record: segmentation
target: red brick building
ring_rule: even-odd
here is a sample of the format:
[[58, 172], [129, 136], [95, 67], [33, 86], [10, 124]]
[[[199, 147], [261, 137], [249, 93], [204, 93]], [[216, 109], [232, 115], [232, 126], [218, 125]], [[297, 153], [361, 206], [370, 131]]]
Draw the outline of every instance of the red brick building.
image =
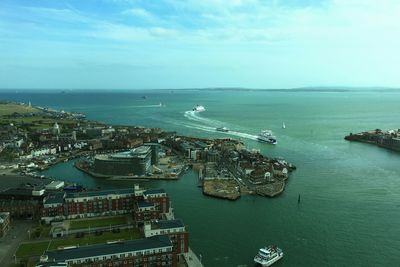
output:
[[189, 235], [183, 222], [179, 219], [175, 219], [173, 220], [163, 220], [151, 222], [146, 222], [144, 228], [144, 233], [145, 237], [149, 237], [163, 235], [168, 235], [173, 245], [175, 251], [178, 256], [184, 254], [188, 252], [189, 244]]
[[[173, 267], [177, 266], [176, 255], [171, 242], [168, 236], [155, 236], [150, 238], [133, 240], [129, 241], [106, 244], [85, 246], [60, 250], [47, 251], [46, 254], [41, 257], [43, 266], [47, 262], [53, 262], [66, 263], [72, 267], [81, 267], [85, 266], [89, 267], [112, 266], [158, 266]], [[37, 266], [40, 266], [40, 262]]]

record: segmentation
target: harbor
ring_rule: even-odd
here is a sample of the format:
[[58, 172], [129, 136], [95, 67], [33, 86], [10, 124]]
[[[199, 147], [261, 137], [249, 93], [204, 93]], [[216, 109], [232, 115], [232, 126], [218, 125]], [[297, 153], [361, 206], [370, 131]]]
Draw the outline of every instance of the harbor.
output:
[[[198, 171], [195, 163], [175, 181], [155, 180], [140, 183], [150, 187], [162, 187], [170, 194], [176, 216], [182, 217], [190, 232], [190, 246], [197, 255], [202, 255], [203, 266], [252, 266], [255, 253], [264, 245], [275, 244], [284, 250], [285, 257], [274, 265], [279, 266], [323, 266], [328, 262], [335, 262], [341, 266], [395, 266], [398, 258], [396, 237], [398, 233], [396, 225], [399, 218], [394, 203], [398, 203], [398, 153], [358, 142], [348, 142], [342, 139], [346, 133], [376, 128], [376, 122], [380, 120], [382, 129], [395, 129], [397, 93], [369, 93], [269, 92], [235, 92], [229, 95], [221, 92], [192, 92], [176, 90], [172, 95], [169, 91], [151, 94], [145, 92], [112, 94], [95, 93], [96, 103], [89, 103], [79, 94], [51, 95], [54, 107], [85, 112], [89, 118], [117, 125], [136, 124], [150, 127], [156, 125], [168, 131], [175, 130], [183, 135], [202, 137], [206, 139], [223, 138], [239, 138], [251, 149], [258, 149], [262, 154], [272, 158], [284, 157], [287, 161], [295, 164], [299, 168], [290, 174], [283, 192], [272, 199], [242, 193], [237, 201], [226, 201], [204, 195], [198, 185]], [[74, 167], [76, 159], [54, 165], [38, 174], [82, 185], [92, 189], [115, 189], [133, 186], [134, 180], [115, 181], [87, 175]], [[191, 109], [196, 102], [188, 104], [187, 98], [195, 99], [200, 96], [204, 99], [200, 102], [208, 109], [194, 118], [186, 118], [183, 111]], [[271, 129], [279, 141], [276, 146], [251, 139], [263, 129]], [[147, 101], [167, 103], [166, 109], [130, 107], [134, 105], [143, 105], [140, 101], [132, 104], [132, 99], [140, 98], [147, 94]], [[19, 94], [16, 98], [45, 106], [48, 93], [29, 95]], [[226, 133], [214, 131], [221, 125], [233, 130]], [[384, 258], [376, 257], [368, 253], [372, 247]], [[209, 126], [210, 132], [195, 128], [199, 124]], [[238, 102], [246, 103], [240, 113], [235, 108]], [[374, 114], [361, 112], [360, 102]], [[278, 102], [283, 106], [267, 105], [265, 101]], [[303, 257], [314, 251], [314, 257]], [[215, 110], [224, 110], [227, 115], [223, 115]], [[282, 120], [286, 125], [286, 129], [282, 129]], [[297, 203], [301, 193], [301, 204]], [[333, 105], [338, 113], [332, 112]], [[278, 114], [272, 117], [264, 114]], [[141, 114], [133, 118], [131, 114]], [[200, 117], [202, 122], [194, 121]], [[376, 101], [378, 96], [382, 101]]]

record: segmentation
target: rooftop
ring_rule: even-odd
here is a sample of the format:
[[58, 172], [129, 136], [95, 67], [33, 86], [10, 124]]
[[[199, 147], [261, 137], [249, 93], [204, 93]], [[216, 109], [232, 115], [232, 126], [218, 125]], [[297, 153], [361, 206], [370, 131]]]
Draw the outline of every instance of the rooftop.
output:
[[150, 238], [144, 239], [140, 239], [129, 241], [113, 243], [114, 244], [104, 244], [87, 246], [74, 248], [70, 249], [60, 250], [46, 251], [50, 261], [61, 261], [93, 257], [97, 257], [105, 255], [138, 251], [149, 249], [154, 249], [170, 247], [172, 250], [172, 244], [168, 236], [156, 236]]
[[51, 181], [50, 183], [46, 185], [46, 188], [55, 187], [64, 185], [65, 182], [63, 181]]
[[59, 192], [57, 193], [53, 193], [48, 195], [47, 199], [45, 200], [44, 204], [62, 204], [64, 201], [64, 197], [65, 193], [63, 192]]
[[70, 198], [89, 197], [104, 196], [112, 194], [132, 194], [134, 193], [134, 189], [132, 188], [128, 188], [124, 189], [108, 190], [94, 191], [90, 191], [71, 193], [67, 193], [67, 194], [66, 198]]
[[[183, 220], [177, 219], [173, 220], [161, 220], [157, 222], [155, 226], [160, 229], [165, 229], [178, 228], [185, 227], [185, 226], [182, 221]], [[153, 226], [152, 228], [154, 229]]]
[[141, 201], [139, 201], [138, 200], [137, 205], [139, 208], [154, 207], [154, 203]]
[[67, 264], [64, 262], [40, 262], [42, 263], [38, 263], [35, 267], [67, 267]]
[[113, 153], [110, 157], [115, 159], [122, 158], [145, 158], [148, 153], [150, 152], [151, 148], [148, 146], [141, 146], [131, 150], [114, 154]]
[[146, 195], [163, 194], [166, 194], [165, 190], [163, 189], [149, 189], [145, 191], [144, 190], [143, 194]]

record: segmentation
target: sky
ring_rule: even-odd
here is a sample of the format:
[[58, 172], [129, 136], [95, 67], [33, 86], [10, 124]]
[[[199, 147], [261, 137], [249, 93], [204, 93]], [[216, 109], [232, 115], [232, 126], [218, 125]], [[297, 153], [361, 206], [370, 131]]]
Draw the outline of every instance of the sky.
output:
[[0, 88], [83, 89], [121, 89], [237, 87], [270, 89], [316, 86], [369, 86], [400, 87], [400, 1], [396, 0], [189, 0], [69, 0], [0, 0]]

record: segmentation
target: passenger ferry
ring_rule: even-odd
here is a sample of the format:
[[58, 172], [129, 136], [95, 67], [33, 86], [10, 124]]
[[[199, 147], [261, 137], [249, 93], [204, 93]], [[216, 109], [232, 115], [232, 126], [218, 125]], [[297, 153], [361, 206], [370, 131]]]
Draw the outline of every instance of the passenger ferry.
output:
[[219, 127], [215, 129], [217, 130], [216, 131], [224, 132], [228, 132], [230, 130], [226, 127]]
[[205, 110], [204, 106], [200, 105], [197, 105], [191, 109], [195, 112], [201, 112], [205, 111]]
[[257, 140], [271, 144], [277, 144], [277, 140], [275, 136], [273, 135], [271, 130], [264, 130], [257, 136]]
[[259, 249], [258, 253], [254, 258], [254, 262], [261, 265], [263, 267], [271, 266], [274, 263], [283, 257], [283, 251], [279, 248], [275, 246], [267, 246], [269, 247], [264, 247], [260, 249]]

